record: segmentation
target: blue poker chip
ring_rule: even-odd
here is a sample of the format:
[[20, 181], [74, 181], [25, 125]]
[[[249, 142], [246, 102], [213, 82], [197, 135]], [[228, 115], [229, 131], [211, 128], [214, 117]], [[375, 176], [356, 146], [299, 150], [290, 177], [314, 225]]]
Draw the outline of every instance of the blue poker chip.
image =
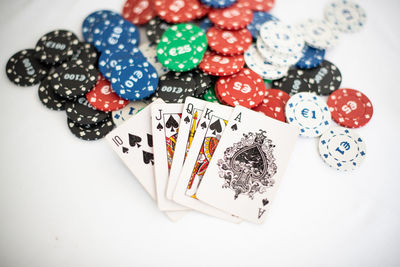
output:
[[199, 27], [205, 31], [207, 34], [207, 32], [209, 29], [210, 28], [214, 25], [207, 16], [206, 18], [205, 18], [200, 22]]
[[89, 43], [93, 44], [93, 31], [95, 26], [99, 23], [105, 20], [114, 18], [121, 19], [121, 15], [113, 11], [109, 10], [98, 10], [88, 15], [84, 20], [82, 24], [82, 34], [85, 41]]
[[130, 44], [138, 46], [140, 40], [140, 36], [138, 28], [133, 24], [129, 22], [124, 19], [118, 19], [114, 18], [112, 19], [108, 19], [99, 23], [94, 27], [93, 34], [93, 43], [96, 48], [100, 51], [107, 49], [112, 49], [116, 48], [120, 44]]
[[115, 66], [119, 65], [123, 60], [131, 58], [135, 59], [135, 61], [140, 60], [145, 61], [145, 58], [141, 52], [136, 46], [132, 45], [125, 45], [121, 44], [119, 47], [113, 50], [107, 49], [102, 52], [98, 62], [98, 66], [100, 71], [105, 78], [109, 80], [111, 79], [111, 73]]
[[111, 85], [113, 89], [121, 98], [126, 99], [132, 101], [140, 100], [148, 97], [156, 91], [158, 84], [158, 75], [154, 67], [150, 63], [146, 61], [142, 61], [138, 62], [133, 59], [125, 59], [118, 65], [114, 69], [111, 74]]
[[200, 0], [201, 3], [205, 5], [209, 6], [213, 8], [226, 8], [231, 6], [237, 1], [235, 0]]
[[309, 69], [317, 67], [321, 65], [321, 64], [324, 60], [325, 54], [325, 50], [317, 49], [306, 45], [303, 49], [303, 55], [300, 59], [296, 64], [297, 67], [301, 69]]
[[246, 26], [248, 27], [247, 28], [250, 32], [253, 38], [253, 39], [257, 39], [262, 24], [263, 24], [268, 21], [272, 20], [273, 21], [279, 21], [279, 19], [267, 12], [259, 11], [253, 11], [253, 18], [250, 24]]

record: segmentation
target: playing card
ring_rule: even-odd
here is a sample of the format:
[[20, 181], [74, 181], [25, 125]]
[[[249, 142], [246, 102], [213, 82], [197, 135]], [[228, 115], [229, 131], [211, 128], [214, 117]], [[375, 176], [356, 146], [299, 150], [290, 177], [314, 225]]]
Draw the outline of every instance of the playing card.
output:
[[288, 161], [293, 149], [299, 133], [297, 127], [268, 117], [262, 114], [237, 105], [233, 111], [223, 135], [216, 149], [206, 172], [196, 193], [196, 197], [203, 202], [247, 220], [256, 223], [262, 223], [265, 219], [266, 210], [268, 209], [286, 168]]
[[199, 201], [196, 197], [196, 190], [206, 169], [220, 138], [232, 111], [231, 107], [221, 105], [214, 103], [208, 103], [205, 107], [203, 112], [188, 154], [187, 156], [177, 183], [172, 199], [178, 203], [212, 216], [235, 222], [240, 222], [240, 220], [228, 213], [222, 211]]
[[[118, 155], [124, 163], [138, 180], [153, 199], [155, 199], [156, 195], [154, 175], [154, 166], [153, 143], [151, 127], [151, 106], [155, 104], [165, 103], [159, 99], [154, 102], [135, 115], [123, 124], [115, 129], [106, 136], [106, 139], [112, 148]], [[166, 212], [166, 215], [173, 221], [179, 218], [182, 214], [179, 212]]]
[[182, 111], [182, 118], [179, 127], [179, 134], [176, 143], [175, 150], [169, 177], [167, 189], [167, 198], [172, 200], [174, 190], [183, 166], [187, 153], [189, 150], [194, 137], [195, 132], [202, 113], [205, 106], [208, 102], [195, 98], [191, 97], [187, 97]]
[[155, 178], [157, 201], [160, 210], [167, 211], [187, 210], [188, 208], [177, 204], [174, 202], [166, 198], [166, 190], [168, 182], [170, 168], [173, 160], [176, 143], [177, 138], [178, 138], [179, 124], [181, 120], [183, 104], [154, 104], [151, 108], [152, 131], [153, 135], [154, 163]]

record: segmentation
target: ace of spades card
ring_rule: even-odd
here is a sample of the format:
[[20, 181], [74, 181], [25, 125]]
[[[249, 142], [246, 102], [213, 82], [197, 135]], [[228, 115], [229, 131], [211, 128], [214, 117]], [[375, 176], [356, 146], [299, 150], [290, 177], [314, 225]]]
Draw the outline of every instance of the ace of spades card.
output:
[[225, 127], [225, 123], [230, 116], [233, 108], [214, 103], [208, 103], [205, 107], [203, 112], [188, 154], [187, 155], [174, 191], [173, 200], [180, 204], [212, 216], [238, 223], [240, 221], [237, 217], [233, 216], [229, 213], [224, 212], [200, 201], [196, 197], [196, 190], [198, 185], [201, 181], [201, 178], [208, 165], [208, 163], [222, 134]]
[[[109, 133], [106, 138], [109, 144], [152, 198], [155, 199], [156, 195], [154, 175], [154, 166], [153, 143], [150, 118], [151, 112], [151, 106], [155, 104], [160, 104], [165, 103], [159, 99], [145, 108], [140, 112], [132, 117], [124, 123]], [[173, 212], [164, 212], [171, 220], [175, 221], [184, 216], [186, 212], [179, 211]]]
[[188, 151], [194, 138], [195, 132], [202, 113], [205, 106], [208, 102], [195, 98], [191, 97], [187, 97], [182, 111], [182, 116], [181, 121], [179, 127], [179, 133], [175, 148], [175, 151], [170, 172], [167, 189], [167, 198], [172, 200], [174, 190], [177, 182]]
[[188, 208], [177, 204], [174, 202], [166, 198], [166, 191], [168, 183], [169, 171], [173, 160], [176, 143], [178, 137], [179, 125], [181, 119], [183, 104], [154, 104], [151, 109], [152, 131], [153, 135], [154, 155], [155, 167], [154, 165], [157, 202], [160, 210], [167, 211], [188, 210]]
[[262, 114], [237, 105], [232, 113], [227, 126], [198, 189], [196, 196], [201, 201], [254, 223], [262, 223], [265, 219], [266, 211], [270, 206], [286, 167], [299, 133], [296, 127], [268, 117]]

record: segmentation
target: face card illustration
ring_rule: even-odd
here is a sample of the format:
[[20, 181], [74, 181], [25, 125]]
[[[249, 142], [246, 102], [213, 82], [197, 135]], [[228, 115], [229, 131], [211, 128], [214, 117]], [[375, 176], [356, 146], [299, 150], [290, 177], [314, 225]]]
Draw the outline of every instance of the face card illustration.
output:
[[[238, 223], [240, 221], [237, 217], [233, 216], [229, 213], [224, 212], [200, 201], [193, 196], [193, 194], [187, 193], [187, 189], [195, 191], [195, 186], [197, 186], [200, 179], [200, 175], [199, 170], [204, 171], [208, 166], [201, 165], [208, 161], [201, 156], [211, 151], [201, 151], [208, 139], [215, 147], [217, 139], [222, 135], [224, 121], [225, 121], [229, 118], [232, 111], [231, 107], [221, 105], [214, 103], [208, 103], [205, 107], [203, 112], [188, 154], [186, 158], [183, 166], [173, 194], [173, 200], [180, 204], [212, 216]], [[194, 180], [193, 177], [197, 177], [198, 180]], [[187, 187], [191, 184], [190, 188]]]
[[176, 143], [174, 156], [171, 167], [170, 172], [167, 189], [167, 198], [172, 200], [172, 196], [175, 189], [176, 183], [178, 179], [180, 174], [187, 154], [189, 150], [195, 134], [196, 129], [204, 108], [207, 103], [206, 101], [191, 97], [187, 97], [183, 108], [181, 121], [179, 127], [179, 134]]
[[196, 193], [196, 197], [201, 201], [254, 223], [262, 223], [265, 219], [265, 213], [269, 206], [277, 189], [298, 136], [299, 132], [295, 126], [275, 120], [264, 115], [240, 106], [236, 106], [222, 137], [216, 149], [206, 172]]
[[[115, 129], [106, 136], [108, 143], [117, 154], [132, 173], [154, 200], [156, 196], [154, 174], [154, 164], [153, 143], [153, 139], [150, 120], [151, 114], [151, 106], [157, 104], [165, 103], [161, 100], [157, 100], [150, 105]], [[167, 212], [165, 214], [173, 221], [178, 219], [183, 215], [179, 212]]]
[[183, 104], [156, 104], [151, 107], [152, 132], [153, 136], [155, 170], [155, 178], [157, 201], [159, 209], [166, 211], [172, 211], [187, 210], [188, 208], [177, 204], [174, 202], [166, 198], [166, 191], [168, 183], [169, 171], [173, 159], [179, 128], [179, 124], [181, 120]]

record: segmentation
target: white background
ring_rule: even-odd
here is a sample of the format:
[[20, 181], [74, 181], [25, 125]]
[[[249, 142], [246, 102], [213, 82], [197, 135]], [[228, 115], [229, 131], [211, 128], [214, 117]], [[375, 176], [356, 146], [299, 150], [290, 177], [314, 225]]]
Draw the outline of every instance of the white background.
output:
[[[7, 80], [4, 69], [9, 56], [22, 49], [33, 47], [40, 36], [54, 29], [63, 28], [72, 30], [81, 37], [81, 24], [86, 15], [97, 9], [108, 8], [118, 11], [122, 9], [123, 1], [106, 1], [2, 0], [0, 4], [0, 65], [0, 112], [1, 116], [0, 155], [0, 267], [21, 266], [33, 267], [62, 266], [308, 266], [398, 266], [400, 262], [399, 137], [400, 94], [399, 82], [399, 1], [359, 0], [369, 16], [366, 26], [360, 33], [343, 35], [340, 43], [325, 56], [340, 68], [343, 78], [342, 86], [359, 89], [370, 98], [374, 106], [374, 116], [368, 125], [356, 131], [364, 138], [367, 145], [367, 156], [363, 165], [355, 171], [342, 173], [329, 168], [319, 157], [316, 139], [299, 138], [288, 168], [268, 218], [263, 226], [244, 223], [236, 225], [193, 212], [175, 224], [168, 220], [108, 146], [105, 140], [90, 142], [81, 141], [71, 134], [67, 126], [65, 113], [48, 110], [40, 102], [37, 95], [37, 87], [22, 88], [15, 86]], [[271, 13], [287, 23], [293, 23], [309, 17], [321, 18], [326, 0], [278, 0]]]

